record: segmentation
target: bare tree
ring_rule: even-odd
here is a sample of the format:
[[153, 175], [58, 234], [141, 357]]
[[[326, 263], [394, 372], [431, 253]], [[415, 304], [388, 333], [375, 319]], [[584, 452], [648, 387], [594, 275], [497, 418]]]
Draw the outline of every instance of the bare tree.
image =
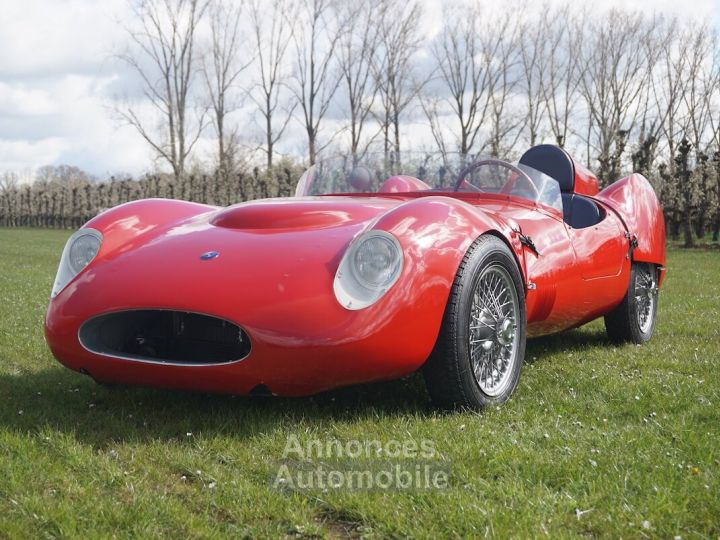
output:
[[300, 9], [293, 15], [294, 21], [288, 20], [292, 24], [295, 47], [295, 69], [292, 90], [302, 112], [302, 123], [307, 135], [308, 147], [308, 156], [310, 164], [314, 164], [319, 150], [318, 139], [321, 123], [329, 108], [341, 80], [336, 64], [335, 52], [338, 40], [344, 29], [332, 0], [300, 0]]
[[250, 97], [257, 106], [263, 119], [264, 144], [261, 148], [266, 155], [267, 170], [272, 170], [275, 146], [282, 136], [286, 129], [296, 105], [286, 106], [282, 93], [287, 83], [286, 54], [292, 35], [285, 27], [288, 14], [293, 11], [293, 5], [285, 0], [274, 2], [271, 8], [263, 8], [260, 0], [254, 0], [250, 7], [250, 16], [257, 55], [255, 64], [259, 81], [249, 92]]
[[[482, 42], [484, 32], [490, 30], [486, 27], [479, 30], [476, 21], [481, 20], [476, 7], [466, 9], [446, 11], [442, 30], [430, 48], [438, 75], [429, 84], [436, 84], [440, 87], [437, 92], [431, 85], [421, 99], [423, 110], [429, 121], [435, 141], [444, 153], [446, 149], [446, 143], [444, 139], [442, 105], [446, 105], [457, 121], [456, 143], [458, 151], [464, 155], [471, 153], [489, 113], [491, 96], [490, 90], [496, 76], [487, 60], [494, 56], [489, 40]], [[448, 97], [436, 98], [435, 93]]]
[[638, 99], [649, 77], [651, 69], [643, 45], [652, 23], [648, 24], [641, 14], [612, 10], [591, 26], [581, 47], [581, 55], [584, 68], [580, 78], [580, 90], [588, 115], [589, 130], [587, 144], [595, 149], [599, 165], [598, 174], [601, 181], [606, 183], [617, 174], [628, 133], [634, 126], [638, 112]]
[[577, 52], [584, 34], [584, 13], [573, 15], [568, 6], [551, 11], [548, 17], [546, 31], [547, 60], [545, 72], [539, 79], [541, 86], [551, 132], [559, 146], [564, 146], [568, 139], [570, 120], [575, 108], [575, 102], [578, 94], [579, 76], [579, 56]]
[[380, 110], [378, 116], [382, 129], [384, 141], [384, 150], [386, 155], [392, 151], [397, 155], [400, 151], [400, 128], [402, 115], [417, 96], [423, 85], [414, 75], [413, 57], [420, 47], [421, 41], [418, 31], [422, 12], [420, 3], [416, 0], [400, 4], [387, 0], [379, 18], [381, 41], [379, 53], [376, 57], [375, 74], [380, 99], [379, 104]]
[[429, 90], [420, 96], [420, 101], [421, 107], [428, 121], [432, 136], [438, 151], [445, 157], [451, 151], [446, 140], [444, 116], [446, 116], [445, 104], [445, 100], [434, 95], [432, 91], [434, 81], [432, 79], [428, 82]]
[[[720, 36], [716, 31], [712, 35], [712, 50], [707, 59], [709, 64], [706, 73], [706, 83], [708, 90], [705, 94], [708, 108], [711, 112], [709, 116], [710, 137], [717, 151], [720, 152]], [[718, 179], [720, 182], [720, 175]]]
[[122, 118], [135, 128], [161, 159], [170, 165], [176, 178], [180, 178], [184, 173], [186, 161], [203, 129], [203, 114], [193, 122], [191, 116], [193, 91], [197, 66], [195, 35], [197, 27], [208, 5], [204, 0], [140, 0], [133, 7], [140, 26], [136, 29], [127, 29], [134, 49], [120, 56], [138, 74], [143, 84], [143, 95], [155, 112], [160, 114], [160, 130], [156, 129], [156, 121], [132, 106], [117, 109]]
[[526, 110], [525, 125], [528, 131], [528, 141], [531, 146], [535, 146], [538, 140], [543, 119], [548, 106], [544, 91], [545, 87], [544, 80], [547, 76], [551, 59], [550, 49], [552, 45], [550, 38], [556, 28], [552, 24], [556, 11], [546, 6], [541, 15], [541, 20], [523, 21], [520, 31], [522, 35], [519, 50], [520, 66], [522, 70], [521, 86], [526, 102]]
[[56, 182], [67, 185], [83, 183], [95, 180], [90, 174], [76, 166], [62, 164], [60, 165], [46, 165], [39, 167], [35, 173], [35, 180], [43, 183]]
[[521, 134], [521, 128], [525, 119], [521, 113], [517, 113], [507, 109], [509, 102], [516, 92], [516, 88], [518, 84], [517, 67], [519, 60], [519, 28], [517, 19], [513, 13], [509, 11], [496, 19], [492, 31], [488, 35], [490, 40], [486, 50], [486, 62], [496, 67], [490, 90], [490, 101], [491, 105], [490, 120], [490, 131], [488, 139], [490, 154], [495, 157], [503, 157], [511, 154]]
[[0, 225], [13, 227], [18, 225], [17, 218], [19, 205], [17, 200], [18, 188], [18, 175], [12, 171], [3, 171], [0, 175]]
[[382, 0], [371, 0], [353, 8], [348, 5], [342, 17], [352, 22], [353, 31], [342, 32], [338, 45], [338, 53], [342, 84], [349, 111], [350, 152], [353, 157], [362, 158], [375, 136], [370, 136], [364, 144], [366, 123], [370, 116], [376, 99], [378, 90], [374, 82], [373, 69], [377, 47], [380, 41], [380, 33], [375, 21], [378, 9], [382, 9]]
[[18, 176], [16, 172], [12, 171], [4, 171], [0, 176], [0, 193], [7, 192], [16, 188], [18, 184]]
[[690, 39], [688, 48], [684, 49], [687, 59], [687, 85], [682, 95], [683, 100], [687, 113], [687, 133], [694, 148], [697, 153], [706, 153], [711, 140], [709, 136], [712, 117], [711, 100], [707, 97], [713, 93], [715, 83], [713, 71], [714, 67], [711, 60], [716, 37], [706, 25], [695, 28], [691, 28], [688, 37]]
[[[224, 0], [216, 0], [209, 5], [211, 41], [209, 52], [203, 66], [203, 75], [212, 111], [212, 117], [217, 139], [217, 167], [222, 175], [226, 176], [234, 169], [238, 143], [238, 135], [237, 128], [227, 126], [227, 118], [238, 106], [237, 93], [233, 91], [242, 72], [248, 68], [252, 61], [252, 54], [246, 54], [245, 48], [241, 49], [242, 33], [241, 22], [244, 16], [243, 4], [231, 4]], [[245, 53], [244, 58], [240, 58], [241, 51]]]
[[708, 107], [711, 111], [710, 118], [710, 134], [715, 150], [712, 157], [712, 165], [714, 169], [715, 185], [714, 191], [715, 199], [715, 215], [713, 220], [712, 229], [713, 233], [712, 238], [716, 243], [720, 238], [720, 36], [715, 32], [713, 39], [713, 50], [709, 60], [710, 64], [710, 68], [707, 75], [709, 90], [706, 95], [708, 103]]
[[[677, 132], [682, 93], [686, 86], [686, 64], [685, 39], [676, 39], [679, 32], [677, 19], [671, 19], [667, 21], [658, 21], [652, 34], [646, 42], [646, 54], [655, 67], [649, 79], [649, 84], [642, 90], [639, 119], [638, 149], [633, 156], [633, 167], [640, 172], [646, 173], [651, 167], [663, 134], [670, 157], [675, 154], [676, 143], [681, 138]], [[674, 170], [674, 159], [670, 159], [666, 162], [671, 175]]]
[[684, 210], [683, 227], [685, 238], [685, 245], [689, 247], [693, 244], [692, 233], [692, 212], [696, 212], [697, 236], [701, 238], [705, 235], [711, 201], [710, 173], [708, 160], [712, 141], [711, 132], [712, 102], [709, 96], [714, 92], [715, 78], [715, 67], [711, 61], [716, 44], [717, 36], [705, 25], [690, 29], [690, 45], [687, 49], [688, 81], [683, 99], [687, 113], [687, 126], [685, 131], [695, 151], [695, 169], [685, 190], [691, 193], [684, 200]]

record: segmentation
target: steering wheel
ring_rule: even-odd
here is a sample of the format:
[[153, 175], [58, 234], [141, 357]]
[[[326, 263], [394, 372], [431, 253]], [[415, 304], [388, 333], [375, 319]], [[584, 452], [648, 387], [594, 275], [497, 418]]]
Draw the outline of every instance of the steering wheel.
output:
[[481, 188], [472, 184], [464, 178], [481, 167], [487, 165], [495, 165], [503, 167], [510, 170], [516, 174], [507, 180], [500, 190], [501, 193], [510, 193], [515, 186], [518, 180], [522, 180], [529, 187], [532, 194], [536, 200], [539, 199], [539, 193], [535, 185], [526, 173], [514, 165], [498, 159], [484, 159], [470, 164], [466, 167], [458, 174], [454, 190], [459, 192], [462, 187], [472, 189], [479, 192], [486, 191]]

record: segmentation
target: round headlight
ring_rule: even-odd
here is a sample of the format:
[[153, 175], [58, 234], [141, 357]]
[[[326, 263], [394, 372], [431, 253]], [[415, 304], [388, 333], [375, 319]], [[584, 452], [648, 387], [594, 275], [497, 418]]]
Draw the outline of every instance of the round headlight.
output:
[[100, 247], [100, 238], [93, 234], [82, 234], [77, 236], [70, 246], [68, 261], [70, 267], [76, 275], [78, 273], [90, 263], [97, 253]]
[[84, 269], [93, 259], [97, 254], [100, 248], [102, 241], [102, 236], [100, 232], [94, 229], [88, 228], [84, 228], [75, 232], [70, 238], [66, 244], [62, 254], [58, 270], [51, 294], [51, 298], [55, 296], [66, 287], [68, 283]]
[[338, 301], [348, 309], [361, 309], [375, 303], [395, 283], [401, 273], [403, 260], [402, 249], [397, 239], [391, 234], [385, 231], [377, 230], [371, 230], [361, 235], [351, 244], [341, 262], [335, 278], [334, 288]]
[[352, 269], [360, 284], [368, 288], [378, 288], [387, 287], [392, 281], [399, 266], [398, 250], [395, 242], [385, 236], [373, 235], [362, 239], [354, 249]]

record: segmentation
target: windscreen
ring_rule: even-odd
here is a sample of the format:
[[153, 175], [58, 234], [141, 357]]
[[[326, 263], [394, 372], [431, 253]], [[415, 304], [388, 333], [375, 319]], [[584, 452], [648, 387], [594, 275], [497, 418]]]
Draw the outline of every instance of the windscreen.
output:
[[503, 160], [471, 158], [455, 155], [438, 155], [430, 154], [399, 157], [383, 155], [377, 156], [372, 155], [362, 159], [354, 159], [350, 157], [337, 157], [320, 161], [305, 171], [297, 185], [296, 196], [308, 196], [353, 193], [376, 193], [381, 191], [391, 177], [399, 175], [411, 176], [422, 181], [434, 192], [473, 192], [509, 195], [545, 205], [562, 212], [561, 192], [557, 181], [544, 173], [525, 165], [515, 166]]

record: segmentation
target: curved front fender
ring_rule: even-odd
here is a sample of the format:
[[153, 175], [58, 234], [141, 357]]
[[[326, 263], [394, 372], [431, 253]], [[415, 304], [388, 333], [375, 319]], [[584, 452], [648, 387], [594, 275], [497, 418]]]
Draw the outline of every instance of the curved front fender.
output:
[[474, 241], [483, 234], [495, 234], [507, 244], [515, 258], [524, 280], [526, 275], [523, 254], [523, 248], [511, 225], [499, 216], [459, 200], [440, 196], [430, 196], [412, 200], [384, 214], [368, 228], [380, 229], [390, 232], [398, 238], [405, 251], [405, 255], [416, 274], [416, 279], [430, 279], [442, 282], [445, 291], [442, 306], [444, 310], [452, 283], [463, 258]]

